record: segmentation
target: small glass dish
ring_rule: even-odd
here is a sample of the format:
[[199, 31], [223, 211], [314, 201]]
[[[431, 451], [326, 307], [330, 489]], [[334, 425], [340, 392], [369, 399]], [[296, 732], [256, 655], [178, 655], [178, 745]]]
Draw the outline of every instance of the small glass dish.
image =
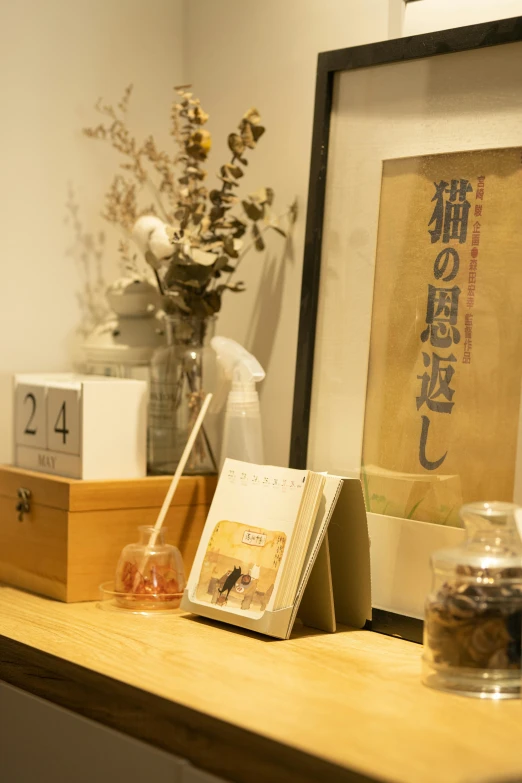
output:
[[124, 609], [131, 613], [143, 615], [154, 614], [177, 610], [180, 604], [183, 593], [155, 593], [151, 592], [146, 594], [131, 593], [115, 589], [115, 581], [109, 581], [101, 584], [99, 588], [100, 592], [100, 608], [105, 610], [120, 609]]
[[[165, 527], [156, 532], [152, 526], [140, 526], [140, 540], [124, 547], [118, 562], [114, 582], [107, 582], [100, 585], [102, 608], [112, 608], [123, 609], [140, 614], [145, 614], [168, 611], [179, 607], [185, 586], [185, 579], [183, 563], [179, 550], [174, 546], [165, 543]], [[149, 543], [155, 539], [154, 544]]]

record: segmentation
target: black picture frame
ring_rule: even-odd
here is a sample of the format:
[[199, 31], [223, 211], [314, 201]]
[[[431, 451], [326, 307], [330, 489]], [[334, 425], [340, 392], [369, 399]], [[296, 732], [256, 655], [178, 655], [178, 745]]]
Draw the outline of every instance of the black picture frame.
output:
[[[314, 369], [314, 356], [319, 297], [321, 258], [328, 158], [330, 123], [335, 75], [340, 72], [404, 62], [508, 44], [522, 42], [522, 16], [501, 20], [326, 52], [318, 54], [309, 185], [297, 352], [291, 433], [290, 468], [306, 469]], [[418, 642], [422, 640], [423, 621], [373, 608], [371, 626], [372, 630], [409, 639]]]

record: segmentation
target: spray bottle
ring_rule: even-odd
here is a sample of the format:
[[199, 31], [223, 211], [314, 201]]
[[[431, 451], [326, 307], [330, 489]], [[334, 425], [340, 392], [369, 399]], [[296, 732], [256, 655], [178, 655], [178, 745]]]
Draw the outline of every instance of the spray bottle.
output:
[[223, 337], [213, 337], [210, 344], [217, 354], [217, 359], [227, 377], [232, 383], [227, 402], [219, 469], [221, 470], [226, 457], [259, 464], [264, 464], [263, 443], [259, 399], [255, 384], [265, 379], [265, 372], [255, 357], [248, 352], [239, 344], [231, 339]]

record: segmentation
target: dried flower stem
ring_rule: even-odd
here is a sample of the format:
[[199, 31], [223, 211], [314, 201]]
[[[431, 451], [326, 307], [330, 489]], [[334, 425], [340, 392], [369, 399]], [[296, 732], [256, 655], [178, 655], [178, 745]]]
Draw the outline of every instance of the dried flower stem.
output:
[[153, 196], [158, 207], [162, 217], [167, 223], [170, 222], [170, 217], [166, 211], [162, 202], [160, 194], [158, 189], [154, 182], [147, 176], [146, 183], [150, 190]]
[[[241, 262], [251, 249], [255, 247], [258, 238], [251, 241], [242, 251], [236, 263], [234, 270], [230, 272], [227, 278], [227, 284], [229, 284], [233, 276], [237, 271]], [[290, 206], [287, 210], [276, 217], [275, 221], [277, 224], [282, 220], [289, 217], [293, 214], [293, 206]], [[259, 231], [259, 236], [261, 236], [268, 230], [274, 226], [270, 224], [266, 224]]]

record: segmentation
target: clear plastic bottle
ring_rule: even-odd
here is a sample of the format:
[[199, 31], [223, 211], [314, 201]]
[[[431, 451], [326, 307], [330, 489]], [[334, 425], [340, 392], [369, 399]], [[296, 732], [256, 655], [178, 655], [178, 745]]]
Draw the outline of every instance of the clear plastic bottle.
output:
[[219, 467], [221, 471], [226, 458], [259, 464], [264, 464], [263, 439], [260, 406], [256, 385], [265, 378], [265, 372], [255, 357], [234, 340], [224, 337], [213, 337], [210, 343], [216, 352], [218, 362], [222, 366], [226, 376], [232, 383], [227, 400]]
[[515, 521], [516, 505], [500, 502], [466, 504], [460, 511], [467, 533], [467, 539], [461, 547], [435, 552], [432, 557], [433, 580], [432, 591], [426, 602], [423, 665], [423, 682], [433, 688], [484, 698], [515, 698], [520, 696], [521, 675], [522, 593], [522, 545]]

